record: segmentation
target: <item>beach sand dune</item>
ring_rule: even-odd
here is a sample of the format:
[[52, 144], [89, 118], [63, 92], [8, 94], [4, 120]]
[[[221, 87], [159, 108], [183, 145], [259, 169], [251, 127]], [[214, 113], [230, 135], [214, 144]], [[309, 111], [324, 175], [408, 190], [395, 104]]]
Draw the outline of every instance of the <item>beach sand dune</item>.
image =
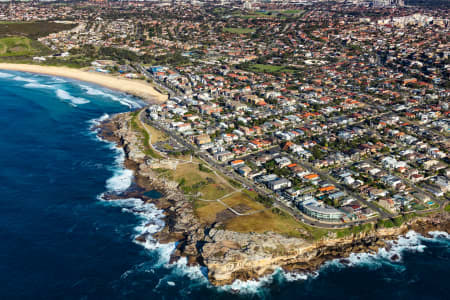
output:
[[74, 69], [66, 67], [59, 67], [23, 64], [0, 63], [0, 69], [36, 73], [69, 78], [92, 83], [133, 95], [141, 98], [150, 103], [162, 103], [167, 100], [167, 96], [160, 93], [150, 84], [142, 80], [134, 80], [100, 73], [92, 71], [87, 71], [78, 69]]

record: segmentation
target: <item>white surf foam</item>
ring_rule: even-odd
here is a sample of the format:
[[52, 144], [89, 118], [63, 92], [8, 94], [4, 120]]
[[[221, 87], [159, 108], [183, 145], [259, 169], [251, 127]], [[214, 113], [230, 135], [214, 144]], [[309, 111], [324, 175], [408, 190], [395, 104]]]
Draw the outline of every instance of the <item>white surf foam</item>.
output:
[[[150, 251], [157, 251], [158, 255], [158, 262], [152, 267], [160, 267], [168, 265], [171, 255], [175, 248], [175, 243], [161, 244], [151, 236], [154, 234], [162, 230], [165, 226], [163, 210], [159, 209], [152, 203], [146, 203], [142, 200], [137, 198], [129, 198], [125, 199], [107, 201], [109, 204], [122, 207], [123, 212], [131, 213], [137, 216], [142, 220], [135, 228], [134, 241]], [[142, 235], [145, 235], [145, 242], [136, 241], [135, 238]], [[103, 200], [101, 195], [99, 199]]]
[[116, 151], [117, 153], [114, 166], [112, 168], [113, 172], [113, 176], [106, 181], [106, 187], [109, 192], [114, 192], [118, 193], [126, 191], [131, 185], [133, 181], [134, 175], [134, 171], [124, 168], [123, 164], [125, 160], [125, 153], [123, 149], [116, 147], [114, 143], [109, 143], [110, 148]]
[[8, 73], [0, 72], [0, 78], [9, 78], [15, 76], [13, 75]]
[[283, 272], [284, 279], [288, 282], [301, 281], [307, 280], [309, 278], [308, 274], [300, 273], [287, 272]]
[[[110, 115], [106, 113], [103, 114], [103, 115], [98, 118], [95, 118], [87, 122], [91, 125], [89, 129], [92, 131], [93, 130], [93, 126], [100, 125], [101, 123], [111, 117], [110, 116]], [[98, 133], [96, 132], [94, 131], [94, 133]]]
[[262, 277], [257, 280], [250, 280], [246, 281], [236, 280], [230, 285], [219, 287], [219, 290], [227, 292], [231, 292], [246, 295], [257, 295], [263, 297], [268, 291], [267, 287], [273, 282], [275, 277], [275, 276], [281, 271], [277, 270], [273, 273]]
[[133, 171], [126, 169], [122, 170], [117, 170], [114, 175], [114, 176], [107, 180], [106, 185], [107, 189], [112, 192], [122, 192], [129, 188], [131, 186], [132, 182], [133, 175]]
[[13, 79], [13, 80], [18, 81], [20, 81], [32, 83], [36, 83], [38, 81], [34, 80], [36, 79], [30, 78], [19, 76], [15, 76]]
[[43, 84], [36, 82], [30, 82], [26, 84], [25, 83], [24, 87], [29, 88], [34, 88], [49, 89], [53, 88], [52, 86]]
[[370, 269], [375, 269], [384, 266], [398, 267], [403, 268], [401, 264], [403, 260], [403, 256], [405, 252], [417, 252], [421, 253], [424, 252], [427, 246], [421, 242], [427, 240], [432, 240], [436, 241], [448, 238], [448, 234], [440, 232], [435, 233], [431, 232], [429, 233], [436, 238], [429, 239], [413, 231], [410, 231], [396, 240], [386, 242], [389, 246], [382, 248], [380, 248], [377, 253], [352, 253], [349, 257], [340, 259], [335, 259], [324, 264], [321, 270], [331, 266], [338, 267], [347, 267], [362, 266], [367, 267]]
[[142, 106], [138, 101], [132, 100], [126, 97], [127, 96], [121, 97], [117, 96], [113, 94], [109, 93], [102, 89], [80, 84], [80, 86], [87, 94], [95, 96], [100, 96], [111, 99], [111, 100], [119, 102], [119, 103], [132, 109], [139, 108], [143, 107]]
[[186, 257], [182, 257], [172, 264], [168, 264], [168, 262], [165, 266], [166, 268], [170, 268], [173, 270], [173, 274], [179, 276], [187, 276], [189, 279], [194, 280], [206, 284], [208, 283], [206, 275], [207, 275], [207, 271], [206, 268], [196, 265], [198, 266], [190, 266], [189, 267], [188, 262]]
[[62, 89], [57, 89], [56, 92], [57, 97], [64, 101], [69, 101], [73, 106], [89, 103], [90, 101], [83, 98], [77, 97], [72, 96], [70, 93]]
[[433, 237], [433, 240], [438, 241], [448, 241], [450, 240], [450, 236], [447, 232], [439, 231], [432, 231], [428, 233]]

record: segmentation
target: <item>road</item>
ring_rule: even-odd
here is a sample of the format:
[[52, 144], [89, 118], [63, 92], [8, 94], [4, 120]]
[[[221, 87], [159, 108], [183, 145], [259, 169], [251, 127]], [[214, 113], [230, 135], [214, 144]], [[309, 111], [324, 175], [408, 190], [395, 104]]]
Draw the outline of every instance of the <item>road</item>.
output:
[[149, 72], [148, 73], [147, 69], [140, 64], [133, 65], [133, 67], [134, 67], [142, 72], [147, 79], [149, 79], [163, 91], [165, 90], [168, 91], [169, 95], [169, 99], [170, 98], [174, 96], [180, 96], [180, 93], [173, 90], [168, 87], [162, 82], [161, 82], [156, 78]]

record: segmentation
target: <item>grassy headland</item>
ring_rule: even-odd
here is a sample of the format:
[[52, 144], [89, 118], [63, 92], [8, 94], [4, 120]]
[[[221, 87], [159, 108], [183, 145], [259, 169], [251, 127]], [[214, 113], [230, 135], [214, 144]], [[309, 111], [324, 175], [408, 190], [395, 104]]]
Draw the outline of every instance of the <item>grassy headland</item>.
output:
[[51, 54], [51, 50], [39, 42], [38, 38], [45, 36], [49, 34], [73, 28], [77, 24], [67, 24], [45, 21], [40, 22], [6, 22], [0, 23], [0, 59], [4, 61], [13, 62], [29, 62], [32, 56], [39, 56]]

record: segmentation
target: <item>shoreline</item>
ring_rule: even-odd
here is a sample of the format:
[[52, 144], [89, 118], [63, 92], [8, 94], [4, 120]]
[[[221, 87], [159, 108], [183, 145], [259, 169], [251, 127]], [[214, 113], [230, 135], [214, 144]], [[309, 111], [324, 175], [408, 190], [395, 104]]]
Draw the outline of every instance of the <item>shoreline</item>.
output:
[[[395, 242], [411, 230], [428, 238], [428, 232], [437, 231], [450, 232], [450, 217], [446, 213], [414, 218], [398, 227], [388, 228], [375, 228], [370, 232], [354, 234], [340, 238], [330, 237], [315, 241], [311, 241], [297, 238], [288, 238], [272, 232], [262, 233], [240, 233], [222, 229], [219, 224], [202, 224], [196, 220], [192, 205], [174, 183], [161, 178], [153, 172], [147, 161], [139, 153], [136, 135], [128, 125], [130, 114], [118, 114], [106, 120], [98, 126], [100, 136], [125, 151], [124, 168], [132, 170], [134, 174], [134, 182], [138, 189], [127, 191], [121, 195], [109, 195], [108, 200], [115, 201], [123, 196], [139, 198], [146, 203], [152, 203], [159, 209], [163, 209], [165, 226], [158, 232], [152, 234], [142, 233], [136, 237], [135, 241], [144, 245], [150, 238], [161, 244], [178, 242], [170, 258], [170, 263], [174, 263], [182, 257], [186, 258], [188, 266], [202, 266], [208, 269], [208, 281], [215, 286], [229, 285], [238, 280], [244, 281], [258, 280], [280, 269], [288, 273], [303, 274], [318, 271], [326, 262], [337, 259], [344, 264], [348, 264], [349, 257], [356, 253], [376, 254], [383, 247], [389, 251], [391, 241]], [[164, 195], [159, 199], [152, 199], [143, 195], [144, 191], [156, 189]], [[393, 254], [387, 258], [394, 262], [398, 260], [398, 254]]]
[[148, 103], [164, 103], [168, 97], [160, 93], [150, 84], [144, 81], [131, 79], [121, 78], [111, 75], [103, 74], [96, 72], [91, 72], [78, 69], [74, 69], [66, 67], [47, 66], [28, 64], [0, 63], [0, 70], [17, 71], [54, 76], [67, 78], [82, 81], [99, 85], [109, 89], [111, 89], [138, 97]]

